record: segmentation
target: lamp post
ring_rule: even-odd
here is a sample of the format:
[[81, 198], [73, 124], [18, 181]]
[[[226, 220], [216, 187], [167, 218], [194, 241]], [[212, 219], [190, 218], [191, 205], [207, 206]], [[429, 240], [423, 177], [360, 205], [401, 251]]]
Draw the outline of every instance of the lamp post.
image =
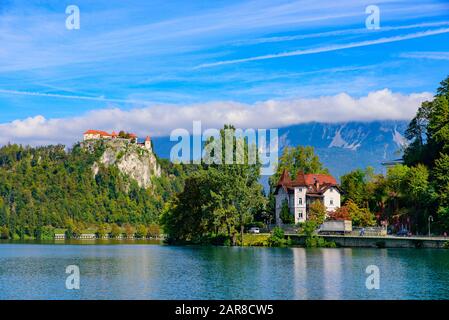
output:
[[430, 216], [428, 218], [428, 234], [430, 238], [431, 235], [431, 231], [430, 226], [431, 220], [433, 223], [433, 218], [434, 217]]

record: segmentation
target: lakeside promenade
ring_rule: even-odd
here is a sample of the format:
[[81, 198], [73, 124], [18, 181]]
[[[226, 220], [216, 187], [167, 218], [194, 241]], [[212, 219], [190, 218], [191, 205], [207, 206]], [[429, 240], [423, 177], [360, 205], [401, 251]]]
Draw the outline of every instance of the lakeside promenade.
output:
[[[391, 235], [379, 236], [373, 236], [341, 235], [318, 235], [329, 241], [335, 242], [339, 247], [362, 247], [385, 248], [446, 248], [446, 243], [449, 243], [449, 238], [447, 237], [412, 236], [395, 236]], [[299, 244], [304, 244], [306, 237], [301, 235], [286, 233], [285, 236], [290, 238], [295, 242]]]

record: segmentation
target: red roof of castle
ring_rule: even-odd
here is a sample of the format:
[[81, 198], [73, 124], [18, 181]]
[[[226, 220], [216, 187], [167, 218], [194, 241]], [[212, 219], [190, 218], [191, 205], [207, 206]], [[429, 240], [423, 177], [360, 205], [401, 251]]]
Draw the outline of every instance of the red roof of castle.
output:
[[150, 136], [147, 136], [145, 140], [147, 142], [151, 141]]
[[98, 134], [102, 136], [111, 136], [111, 134], [107, 133], [107, 132], [99, 130], [88, 130], [83, 134]]
[[[117, 137], [118, 135], [114, 130], [111, 135], [108, 132], [100, 130], [92, 130], [90, 129], [83, 133], [86, 134], [99, 134], [101, 136], [108, 136]], [[130, 133], [128, 134], [130, 138], [137, 138], [137, 135], [133, 133]]]

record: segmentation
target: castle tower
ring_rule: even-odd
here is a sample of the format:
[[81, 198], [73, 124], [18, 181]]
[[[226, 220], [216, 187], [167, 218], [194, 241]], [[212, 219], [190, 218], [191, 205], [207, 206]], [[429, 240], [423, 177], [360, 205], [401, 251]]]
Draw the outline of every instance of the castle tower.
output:
[[151, 144], [151, 140], [149, 136], [147, 136], [145, 140], [145, 148], [151, 151], [152, 149]]

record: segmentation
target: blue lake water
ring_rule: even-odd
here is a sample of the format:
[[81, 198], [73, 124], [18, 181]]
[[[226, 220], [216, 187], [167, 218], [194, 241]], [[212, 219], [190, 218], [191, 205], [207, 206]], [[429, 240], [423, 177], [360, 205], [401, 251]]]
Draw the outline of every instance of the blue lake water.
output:
[[[449, 299], [449, 250], [413, 249], [318, 249], [284, 248], [181, 247], [150, 244], [102, 244], [90, 245], [68, 244], [22, 244], [0, 243], [0, 299]], [[67, 290], [65, 284], [67, 275], [65, 271], [68, 265], [78, 265], [80, 270], [80, 290]], [[368, 275], [365, 271], [368, 265], [376, 265], [380, 272], [380, 289], [367, 290], [365, 284]]]

